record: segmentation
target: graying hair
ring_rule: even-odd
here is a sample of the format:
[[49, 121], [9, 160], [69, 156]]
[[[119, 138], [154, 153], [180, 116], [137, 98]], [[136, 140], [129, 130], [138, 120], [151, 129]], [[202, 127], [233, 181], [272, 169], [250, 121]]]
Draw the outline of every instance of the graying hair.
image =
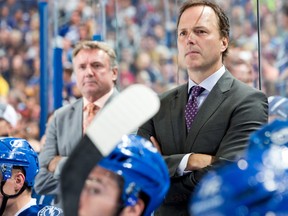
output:
[[108, 43], [104, 42], [95, 41], [91, 41], [85, 40], [87, 41], [81, 41], [78, 43], [76, 45], [73, 51], [73, 59], [81, 50], [88, 49], [88, 50], [97, 49], [102, 50], [107, 53], [110, 59], [110, 63], [112, 67], [116, 67], [118, 65], [117, 58], [116, 54], [114, 50]]

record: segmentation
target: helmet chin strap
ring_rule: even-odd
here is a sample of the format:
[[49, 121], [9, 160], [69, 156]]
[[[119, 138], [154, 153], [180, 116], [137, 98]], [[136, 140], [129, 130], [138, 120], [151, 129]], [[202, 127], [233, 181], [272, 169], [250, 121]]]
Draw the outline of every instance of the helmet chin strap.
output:
[[2, 216], [5, 210], [7, 203], [8, 199], [10, 198], [14, 198], [18, 196], [23, 193], [23, 192], [27, 187], [27, 186], [25, 183], [23, 186], [19, 191], [19, 192], [13, 195], [7, 195], [3, 190], [3, 188], [6, 182], [6, 180], [2, 180], [1, 183], [1, 193], [3, 196], [2, 202], [0, 210], [0, 216]]

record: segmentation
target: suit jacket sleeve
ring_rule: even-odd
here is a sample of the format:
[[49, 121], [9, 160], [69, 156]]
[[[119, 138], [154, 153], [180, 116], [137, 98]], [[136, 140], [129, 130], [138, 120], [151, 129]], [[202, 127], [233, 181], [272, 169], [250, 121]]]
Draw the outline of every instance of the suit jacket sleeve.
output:
[[[82, 137], [82, 99], [80, 99], [71, 104], [67, 105], [60, 108], [54, 112], [52, 120], [47, 129], [46, 134], [46, 139], [45, 144], [42, 150], [39, 155], [39, 160], [40, 170], [36, 177], [35, 182], [35, 191], [40, 194], [59, 194], [59, 179], [62, 168], [65, 162], [72, 151], [78, 142]], [[54, 173], [48, 171], [48, 166], [50, 162], [56, 155], [62, 157], [58, 164]]]
[[40, 168], [39, 172], [36, 177], [34, 187], [36, 192], [40, 194], [56, 194], [58, 189], [57, 188], [58, 180], [54, 178], [54, 173], [53, 173], [48, 170], [48, 166], [51, 160], [57, 155], [59, 155], [58, 151], [57, 142], [57, 134], [56, 119], [57, 111], [56, 111], [52, 120], [47, 130], [46, 135], [46, 141], [44, 146], [42, 150], [39, 155], [39, 162]]

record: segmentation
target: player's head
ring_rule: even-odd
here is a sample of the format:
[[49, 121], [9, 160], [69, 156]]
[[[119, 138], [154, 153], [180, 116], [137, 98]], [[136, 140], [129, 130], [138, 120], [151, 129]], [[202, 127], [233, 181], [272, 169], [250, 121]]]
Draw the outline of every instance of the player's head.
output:
[[271, 124], [254, 133], [250, 141], [254, 146], [247, 151], [249, 151], [245, 158], [241, 159], [236, 163], [225, 166], [207, 174], [202, 180], [193, 195], [190, 207], [191, 214], [196, 215], [233, 215], [237, 216], [254, 215], [280, 215], [288, 215], [287, 205], [288, 201], [288, 150], [288, 122], [276, 121]]
[[260, 129], [252, 134], [251, 135], [249, 139], [248, 148], [245, 157], [248, 158], [259, 158], [256, 160], [262, 160], [262, 154], [255, 154], [255, 150], [261, 152], [266, 150], [267, 149], [271, 148], [271, 146], [284, 146], [288, 147], [288, 121], [283, 121], [277, 119], [264, 126]]
[[[87, 198], [87, 187], [89, 193], [89, 182], [91, 187], [94, 184], [101, 193], [101, 183], [106, 190], [108, 190], [108, 184], [114, 184], [114, 187], [118, 187], [118, 193], [114, 194], [118, 197], [113, 201], [118, 203], [114, 207], [114, 215], [125, 215], [125, 211], [131, 207], [136, 207], [140, 200], [144, 206], [139, 215], [150, 215], [162, 202], [169, 188], [170, 182], [167, 166], [161, 156], [149, 141], [136, 135], [130, 135], [128, 136], [124, 136], [121, 141], [109, 155], [100, 161], [96, 167], [90, 174], [82, 192], [80, 200], [80, 209], [81, 207], [81, 202], [86, 186], [86, 198]], [[95, 212], [89, 212], [95, 216], [97, 210], [95, 204], [94, 206]], [[101, 197], [103, 197], [113, 191], [108, 191]], [[87, 199], [85, 200], [87, 205]]]
[[36, 153], [25, 139], [8, 137], [0, 137], [0, 163], [1, 193], [0, 197], [2, 201], [0, 212], [1, 216], [6, 209], [7, 204], [8, 212], [12, 205], [17, 205], [13, 204], [20, 195], [25, 191], [27, 191], [26, 194], [31, 194], [31, 189], [34, 184], [34, 179], [39, 170], [38, 158]]
[[39, 166], [37, 153], [33, 150], [29, 143], [24, 139], [11, 137], [7, 138], [2, 137], [0, 140], [0, 165], [2, 177], [2, 182], [7, 180], [11, 178], [12, 174], [12, 169], [19, 168], [23, 169], [25, 176], [25, 182], [28, 187], [32, 187], [34, 185], [34, 181], [35, 177], [39, 170]]
[[[252, 160], [247, 160], [243, 159], [239, 160], [237, 164], [231, 164], [215, 172], [208, 173], [203, 179], [193, 195], [190, 207], [191, 215], [210, 215], [224, 216], [229, 215], [239, 216], [254, 215], [265, 215], [270, 212], [273, 215], [287, 215], [288, 213], [287, 205], [288, 201], [288, 178], [287, 163], [285, 169], [283, 169], [284, 164], [278, 158], [274, 158], [274, 164], [256, 163]], [[288, 158], [288, 152], [286, 148], [285, 158]], [[271, 148], [270, 154], [275, 154]], [[280, 152], [277, 151], [276, 155], [279, 156]]]

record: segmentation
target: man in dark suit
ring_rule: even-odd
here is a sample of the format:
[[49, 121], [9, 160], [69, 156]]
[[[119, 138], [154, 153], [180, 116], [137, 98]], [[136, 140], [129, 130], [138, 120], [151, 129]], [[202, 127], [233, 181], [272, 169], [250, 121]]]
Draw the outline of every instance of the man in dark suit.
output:
[[[81, 139], [89, 122], [101, 108], [111, 100], [118, 92], [115, 87], [118, 73], [118, 69], [116, 55], [113, 49], [106, 42], [88, 41], [82, 41], [74, 47], [73, 56], [73, 66], [77, 81], [77, 86], [83, 97], [71, 104], [65, 106], [55, 111], [46, 133], [46, 141], [42, 150], [39, 156], [40, 168], [40, 173], [36, 176], [35, 189], [38, 194], [54, 194], [59, 195], [59, 182], [60, 174], [64, 164], [76, 145]], [[91, 104], [94, 107], [90, 113], [89, 108]]]
[[[267, 98], [263, 93], [241, 82], [233, 77], [223, 64], [223, 59], [227, 54], [229, 39], [229, 20], [220, 7], [213, 3], [203, 0], [185, 1], [180, 9], [177, 26], [179, 58], [187, 68], [189, 79], [188, 83], [171, 90], [161, 96], [161, 106], [159, 112], [150, 120], [138, 129], [138, 134], [152, 141], [164, 157], [169, 169], [171, 180], [171, 187], [161, 207], [156, 211], [154, 215], [189, 215], [187, 205], [194, 188], [205, 173], [215, 165], [223, 161], [232, 161], [241, 156], [246, 147], [249, 135], [267, 122], [268, 114]], [[192, 101], [195, 110], [191, 112], [194, 118], [191, 128], [188, 124], [192, 117], [185, 119], [186, 105]], [[190, 90], [194, 88], [202, 88], [199, 95], [189, 95]]]

